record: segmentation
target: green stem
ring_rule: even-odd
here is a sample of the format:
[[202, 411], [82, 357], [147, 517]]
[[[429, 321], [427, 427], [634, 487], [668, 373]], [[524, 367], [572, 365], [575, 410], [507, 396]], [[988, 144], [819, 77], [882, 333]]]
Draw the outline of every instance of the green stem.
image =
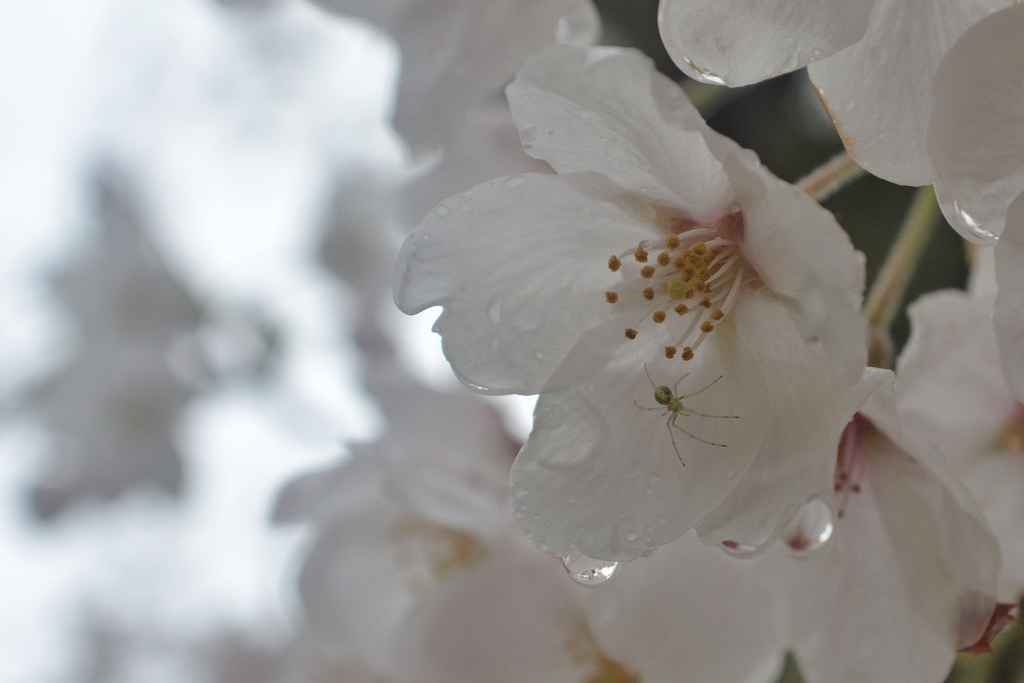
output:
[[823, 202], [834, 194], [862, 176], [866, 172], [843, 150], [827, 162], [797, 182], [796, 186], [809, 194], [818, 202]]
[[917, 191], [903, 224], [869, 293], [864, 308], [869, 334], [869, 366], [887, 368], [891, 366], [893, 352], [889, 329], [899, 310], [908, 285], [916, 269], [921, 256], [932, 235], [941, 213], [932, 186], [925, 186]]

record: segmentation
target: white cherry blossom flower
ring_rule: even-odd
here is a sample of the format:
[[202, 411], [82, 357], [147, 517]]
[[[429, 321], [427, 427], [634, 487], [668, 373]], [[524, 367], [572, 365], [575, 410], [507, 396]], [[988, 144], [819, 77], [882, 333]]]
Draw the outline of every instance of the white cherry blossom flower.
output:
[[[1024, 512], [1024, 407], [1012, 394], [1004, 378], [992, 322], [993, 302], [991, 288], [976, 284], [970, 293], [952, 289], [922, 296], [909, 309], [913, 333], [898, 362], [898, 394], [900, 414], [910, 433], [922, 435], [943, 446], [954, 472], [975, 495], [1000, 543], [1004, 560], [999, 589], [999, 600], [1015, 603], [1024, 592], [1024, 535], [1019, 524]], [[982, 264], [982, 278], [992, 280], [990, 251]]]
[[809, 64], [809, 73], [831, 115], [850, 155], [869, 172], [892, 182], [909, 185], [927, 185], [934, 181], [926, 152], [926, 137], [936, 71], [944, 55], [967, 29], [987, 15], [1010, 5], [1012, 0], [819, 0], [756, 2], [749, 0], [660, 0], [659, 23], [665, 45], [676, 64], [693, 78], [735, 86], [756, 82]]
[[573, 550], [607, 560], [625, 560], [672, 540], [697, 523], [705, 541], [762, 546], [808, 497], [830, 489], [835, 441], [863, 398], [864, 328], [859, 315], [863, 262], [831, 215], [802, 192], [771, 175], [750, 152], [710, 130], [679, 88], [635, 50], [552, 48], [529, 59], [507, 92], [526, 150], [555, 167], [559, 174], [526, 174], [487, 182], [440, 204], [404, 243], [395, 271], [396, 302], [407, 314], [443, 305], [436, 327], [455, 373], [473, 388], [496, 393], [540, 393], [533, 432], [512, 470], [517, 520], [542, 550], [564, 557]]
[[[580, 593], [560, 563], [538, 552], [512, 522], [506, 479], [511, 456], [509, 441], [498, 430], [495, 414], [467, 391], [453, 395], [430, 392], [410, 382], [403, 387], [385, 382], [375, 388], [392, 425], [379, 442], [356, 450], [353, 459], [337, 468], [297, 479], [282, 492], [275, 517], [282, 521], [304, 518], [317, 522], [316, 542], [306, 560], [299, 583], [307, 617], [308, 632], [335, 661], [364, 665], [392, 683], [424, 683], [457, 680], [537, 680], [584, 683], [602, 674], [609, 683], [633, 683], [634, 677], [597, 649], [579, 602]], [[414, 402], [421, 415], [408, 421]]]
[[[822, 517], [816, 525], [798, 524], [762, 556], [742, 562], [703, 546], [691, 533], [661, 549], [654, 557], [633, 564], [611, 584], [587, 595], [592, 628], [602, 649], [648, 683], [716, 681], [770, 682], [776, 680], [786, 650], [794, 652], [807, 683], [939, 683], [947, 675], [957, 649], [985, 644], [991, 619], [998, 614], [993, 594], [1000, 556], [995, 541], [969, 495], [947, 470], [938, 452], [913, 449], [897, 425], [891, 382], [875, 393], [843, 433], [835, 475], [837, 517]], [[815, 545], [819, 551], [802, 559], [791, 556], [805, 553]]]

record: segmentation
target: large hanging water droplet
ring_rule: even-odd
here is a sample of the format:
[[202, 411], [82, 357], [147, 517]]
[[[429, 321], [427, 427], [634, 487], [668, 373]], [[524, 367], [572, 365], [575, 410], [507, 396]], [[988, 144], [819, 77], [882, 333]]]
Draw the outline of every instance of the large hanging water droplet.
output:
[[701, 82], [714, 85], [726, 85], [725, 80], [721, 77], [699, 66], [687, 57], [683, 57], [684, 62], [688, 65], [693, 72], [692, 77]]
[[755, 556], [761, 552], [762, 547], [729, 540], [721, 542], [720, 546], [725, 552], [735, 557], [742, 558], [750, 558]]
[[599, 21], [590, 3], [574, 3], [574, 9], [558, 20], [555, 33], [556, 40], [559, 45], [571, 45], [581, 47], [586, 47], [597, 41], [600, 28]]
[[587, 587], [597, 586], [606, 583], [616, 575], [622, 563], [593, 558], [580, 552], [573, 545], [567, 557], [562, 559], [563, 564], [570, 576], [577, 584]]
[[955, 230], [968, 240], [986, 246], [995, 246], [998, 242], [999, 236], [986, 228], [951, 195], [943, 182], [937, 182], [934, 186], [936, 198], [946, 219]]
[[802, 506], [794, 516], [782, 534], [782, 539], [795, 557], [802, 558], [810, 557], [824, 548], [832, 538], [834, 533], [833, 513], [830, 507], [820, 499], [814, 499]]
[[978, 242], [986, 246], [995, 246], [998, 242], [998, 236], [994, 233], [987, 229], [960, 205], [959, 201], [953, 200], [952, 206], [954, 217], [963, 229]]

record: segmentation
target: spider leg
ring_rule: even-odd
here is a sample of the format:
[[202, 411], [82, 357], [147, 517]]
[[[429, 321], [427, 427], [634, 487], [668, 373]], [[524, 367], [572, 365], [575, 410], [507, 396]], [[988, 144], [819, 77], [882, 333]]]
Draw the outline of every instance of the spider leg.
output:
[[651, 377], [648, 369], [646, 364], [645, 362], [644, 367], [645, 373], [652, 387], [652, 388], [657, 388]]
[[695, 392], [686, 395], [680, 396], [677, 398], [684, 399], [695, 396], [710, 388], [723, 378], [723, 375], [720, 375], [712, 382], [701, 389]]
[[638, 408], [642, 410], [653, 411], [662, 409], [661, 408], [661, 406], [655, 407], [646, 407], [639, 405], [639, 404], [635, 398], [634, 401], [634, 405]]
[[685, 463], [682, 459], [675, 440], [671, 427], [673, 420], [677, 413], [673, 413], [673, 415], [669, 417], [666, 423], [666, 426], [670, 435], [670, 439], [677, 457], [682, 465], [685, 467]]
[[726, 444], [715, 443], [696, 436], [678, 425], [675, 420], [679, 416], [676, 412], [669, 420], [669, 426], [677, 429], [695, 440], [709, 445], [721, 447], [726, 447]]
[[721, 415], [707, 414], [699, 412], [684, 406], [680, 411], [688, 415], [694, 415], [703, 417], [716, 418], [728, 418], [737, 419], [741, 416], [735, 415]]
[[677, 396], [678, 396], [678, 385], [691, 373], [686, 373], [678, 379], [673, 388], [673, 394]]

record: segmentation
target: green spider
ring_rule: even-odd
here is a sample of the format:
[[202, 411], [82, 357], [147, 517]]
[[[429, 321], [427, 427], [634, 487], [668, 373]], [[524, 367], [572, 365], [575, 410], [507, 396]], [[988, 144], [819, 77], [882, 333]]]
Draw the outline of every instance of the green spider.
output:
[[[712, 442], [696, 436], [677, 424], [677, 420], [680, 415], [727, 419], [739, 419], [737, 415], [715, 415], [698, 412], [683, 405], [682, 401], [697, 395], [715, 385], [723, 376], [723, 374], [701, 389], [689, 394], [677, 395], [678, 386], [690, 373], [681, 376], [672, 389], [665, 385], [655, 385], [645, 363], [644, 368], [648, 379], [654, 390], [654, 397], [659, 406], [665, 406], [666, 424], [674, 450], [681, 464], [685, 466], [674, 437], [673, 428], [677, 429], [693, 439], [711, 446], [726, 447], [726, 444]], [[649, 411], [663, 409], [660, 407], [642, 407], [634, 398], [634, 404], [640, 409]]]

